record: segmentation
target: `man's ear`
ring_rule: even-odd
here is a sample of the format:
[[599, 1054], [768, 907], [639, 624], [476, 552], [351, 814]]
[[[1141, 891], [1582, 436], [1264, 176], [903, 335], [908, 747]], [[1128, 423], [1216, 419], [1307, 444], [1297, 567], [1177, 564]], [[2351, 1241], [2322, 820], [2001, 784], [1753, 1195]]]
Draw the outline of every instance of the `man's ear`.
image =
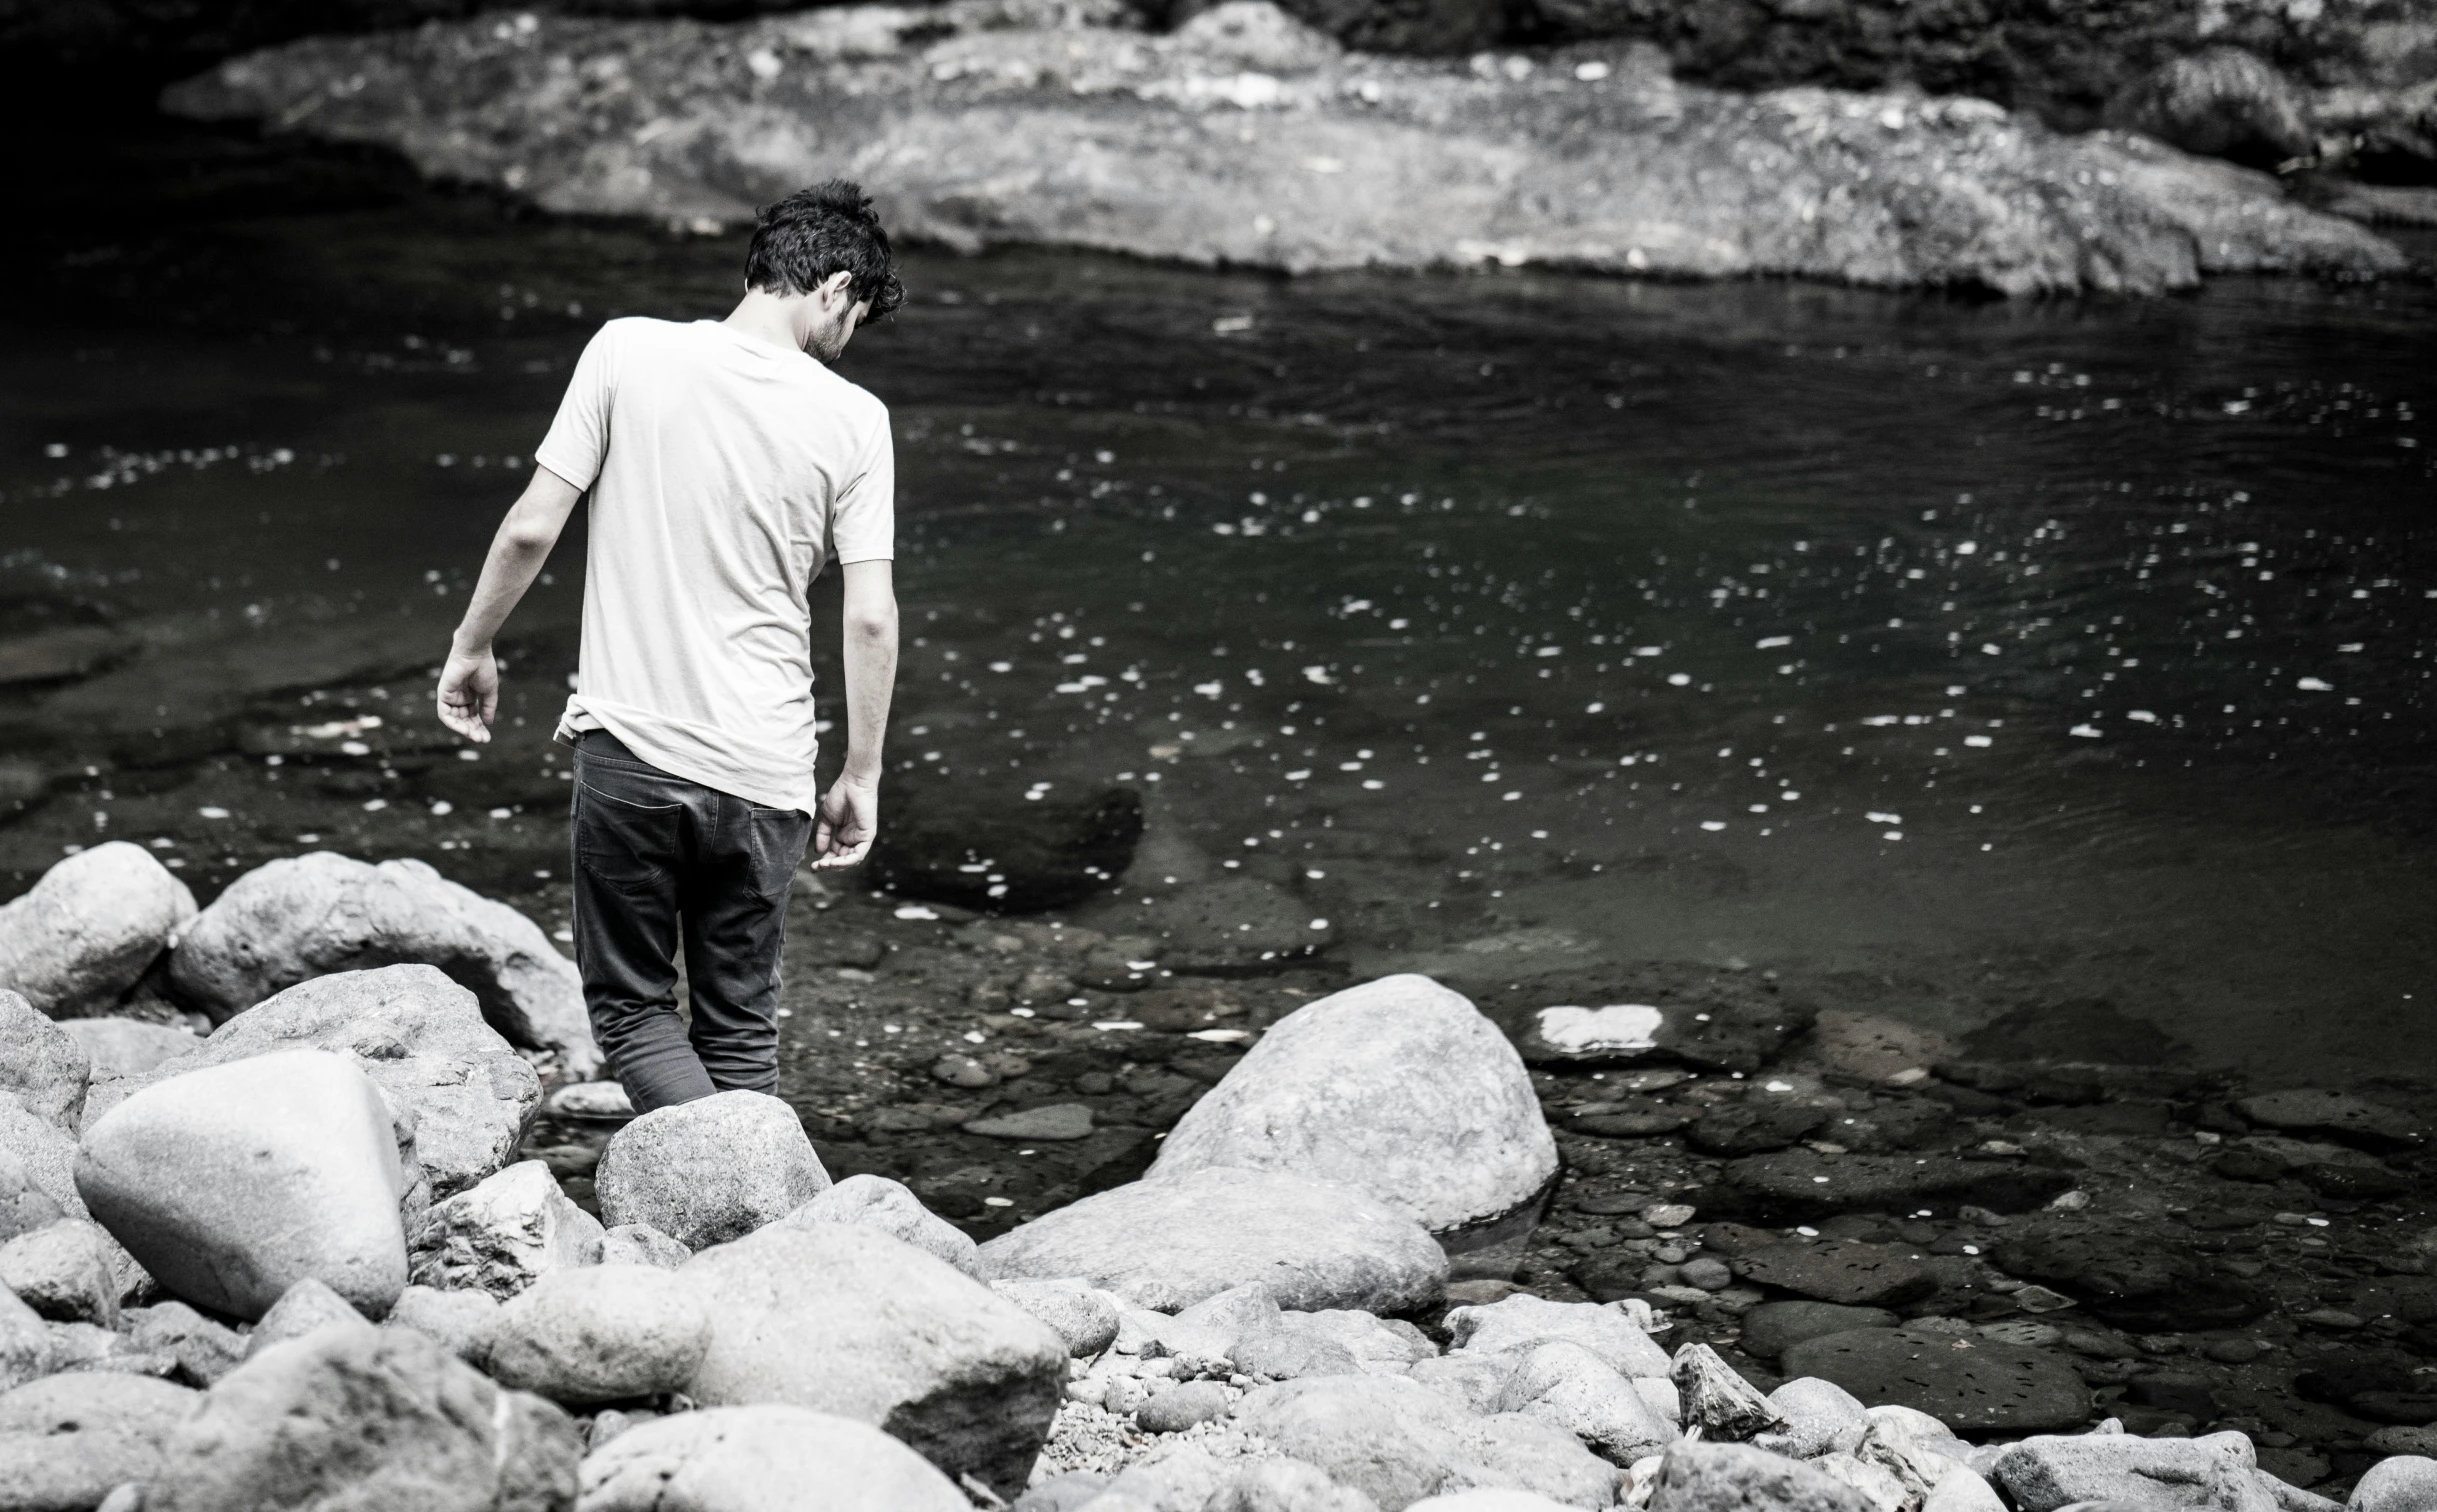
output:
[[839, 270], [823, 281], [821, 287], [824, 305], [833, 300], [851, 301], [852, 274], [845, 270]]

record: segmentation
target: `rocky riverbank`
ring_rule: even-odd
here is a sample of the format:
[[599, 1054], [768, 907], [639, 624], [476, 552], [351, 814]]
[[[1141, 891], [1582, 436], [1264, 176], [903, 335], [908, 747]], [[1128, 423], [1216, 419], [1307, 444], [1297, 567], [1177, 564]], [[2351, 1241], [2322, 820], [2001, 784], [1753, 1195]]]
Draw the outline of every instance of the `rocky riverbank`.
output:
[[393, 148], [433, 177], [489, 185], [553, 209], [727, 225], [800, 182], [841, 173], [867, 180], [904, 234], [970, 250], [1011, 243], [1086, 247], [1189, 262], [1292, 270], [1540, 265], [1688, 277], [1791, 275], [1895, 287], [2154, 293], [2190, 286], [2205, 274], [2267, 271], [2361, 276], [2401, 271], [2404, 257], [2370, 230], [2295, 204], [2271, 177], [2112, 130], [2071, 137], [1983, 100], [1801, 88], [1746, 95], [1678, 83], [1655, 48], [1607, 42], [1444, 62], [1353, 53], [1260, 0], [1237, 0], [1156, 36], [1116, 0], [1054, 5], [958, 0], [942, 8], [846, 7], [728, 25], [508, 17], [298, 43], [235, 59], [167, 93], [172, 112]]
[[[0, 1497], [39, 1508], [297, 1508], [338, 1504], [609, 1509], [803, 1506], [1189, 1512], [1779, 1505], [1861, 1512], [2140, 1507], [2420, 1509], [2437, 1493], [2437, 1396], [2423, 1389], [2437, 1324], [2423, 1121], [2399, 1102], [2306, 1089], [2258, 1093], [2188, 1069], [2163, 1037], [2094, 1003], [2018, 1013], [1955, 1041], [1890, 1019], [1813, 1009], [1771, 976], [1651, 965], [1625, 981], [1386, 978], [1347, 987], [1322, 950], [1210, 959], [1191, 921], [1138, 920], [1106, 900], [1049, 921], [806, 888], [804, 923], [860, 962], [790, 986], [788, 1102], [739, 1092], [635, 1118], [544, 1008], [555, 988], [482, 975], [449, 883], [325, 857], [264, 867], [202, 909], [139, 847], [98, 846], [1, 914], [0, 1076]], [[292, 884], [314, 867], [386, 899], [347, 957]], [[213, 999], [241, 926], [259, 944], [245, 991]]]

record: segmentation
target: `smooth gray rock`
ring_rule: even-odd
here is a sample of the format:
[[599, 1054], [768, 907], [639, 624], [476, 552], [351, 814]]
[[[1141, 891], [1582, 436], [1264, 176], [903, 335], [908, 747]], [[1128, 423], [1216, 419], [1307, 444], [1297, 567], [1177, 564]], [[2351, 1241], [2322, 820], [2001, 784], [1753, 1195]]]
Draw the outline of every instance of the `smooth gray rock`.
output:
[[980, 1271], [975, 1240], [926, 1208], [903, 1184], [875, 1175], [861, 1173], [831, 1185], [779, 1220], [780, 1225], [793, 1227], [819, 1223], [853, 1223], [877, 1228], [970, 1274]]
[[1203, 1380], [1184, 1383], [1147, 1398], [1134, 1412], [1135, 1423], [1146, 1431], [1156, 1433], [1177, 1433], [1224, 1415], [1232, 1405], [1233, 1395], [1219, 1382]]
[[861, 1421], [787, 1404], [724, 1407], [663, 1417], [625, 1430], [583, 1460], [576, 1512], [915, 1512], [970, 1512], [971, 1502], [952, 1480], [897, 1440]]
[[40, 1316], [5, 1287], [0, 1287], [0, 1391], [8, 1390], [49, 1373], [55, 1348]]
[[478, 1290], [446, 1291], [411, 1284], [402, 1294], [384, 1321], [388, 1326], [411, 1328], [428, 1336], [462, 1360], [478, 1369], [487, 1367], [493, 1333], [499, 1325], [501, 1305], [489, 1292]]
[[539, 1075], [484, 1020], [473, 995], [430, 966], [408, 965], [320, 976], [257, 1004], [224, 1023], [194, 1050], [145, 1072], [94, 1088], [84, 1126], [141, 1089], [196, 1070], [285, 1050], [310, 1047], [348, 1056], [379, 1087], [401, 1119], [434, 1200], [468, 1189], [507, 1165], [540, 1106]]
[[1092, 1110], [1088, 1105], [1062, 1102], [973, 1120], [963, 1125], [965, 1132], [1011, 1141], [1069, 1142], [1089, 1138], [1094, 1126]]
[[[4, 1143], [0, 1143], [0, 1242], [41, 1229], [68, 1216], [67, 1209], [36, 1185], [27, 1172], [25, 1163]], [[10, 1100], [0, 1097], [0, 1140], [5, 1140], [8, 1121], [11, 1117], [39, 1125], [40, 1120], [15, 1108]], [[68, 1160], [72, 1170], [73, 1144], [68, 1146]]]
[[197, 1035], [185, 1029], [139, 1019], [115, 1017], [90, 1017], [61, 1020], [58, 1027], [77, 1042], [89, 1058], [90, 1081], [98, 1083], [146, 1073], [168, 1060], [198, 1048], [201, 1042]]
[[677, 1269], [690, 1259], [692, 1252], [675, 1239], [648, 1224], [628, 1223], [606, 1229], [602, 1235], [600, 1253], [602, 1264], [646, 1264], [669, 1270]]
[[88, 1129], [77, 1156], [77, 1185], [96, 1218], [171, 1292], [207, 1308], [245, 1318], [259, 1318], [296, 1280], [317, 1276], [368, 1316], [385, 1313], [407, 1282], [405, 1245], [398, 1209], [402, 1183], [391, 1113], [353, 1058], [321, 1050], [291, 1050], [210, 1066], [151, 1084], [119, 1104]]
[[202, 1315], [183, 1302], [172, 1300], [124, 1311], [121, 1322], [128, 1344], [139, 1351], [166, 1354], [176, 1361], [175, 1378], [195, 1387], [207, 1387], [236, 1367], [244, 1358], [247, 1337]]
[[1656, 1413], [1632, 1383], [1584, 1346], [1559, 1339], [1516, 1352], [1514, 1367], [1496, 1402], [1497, 1411], [1522, 1413], [1560, 1427], [1610, 1462], [1625, 1467], [1650, 1454], [1659, 1453], [1679, 1436], [1676, 1426]]
[[1838, 1384], [1814, 1377], [1799, 1377], [1783, 1382], [1767, 1399], [1784, 1424], [1780, 1429], [1757, 1436], [1754, 1441], [1760, 1447], [1795, 1458], [1808, 1459], [1832, 1452], [1850, 1452], [1859, 1445], [1871, 1426], [1863, 1403]]
[[1611, 1504], [1620, 1474], [1555, 1426], [1520, 1415], [1474, 1416], [1420, 1383], [1387, 1374], [1308, 1378], [1255, 1389], [1238, 1402], [1228, 1418], [1233, 1426], [1261, 1437], [1287, 1456], [1318, 1466], [1339, 1484], [1357, 1489], [1391, 1512], [1435, 1493], [1478, 1487], [1503, 1487], [1532, 1491], [1572, 1507], [1601, 1508]]
[[1934, 1484], [1922, 1504], [1921, 1512], [2008, 1512], [2006, 1504], [1984, 1478], [1967, 1466], [1956, 1465]]
[[2090, 1391], [2062, 1356], [1982, 1338], [1967, 1349], [1955, 1349], [1947, 1338], [1912, 1331], [1874, 1329], [1822, 1336], [1792, 1347], [1782, 1359], [1789, 1376], [1814, 1376], [1835, 1382], [1867, 1404], [1896, 1403], [1932, 1413], [1962, 1433], [2031, 1432], [2077, 1427], [2090, 1418]]
[[[1378, 1503], [1358, 1490], [1338, 1484], [1317, 1467], [1292, 1458], [1261, 1459], [1239, 1469], [1198, 1512], [1378, 1512]], [[1539, 1506], [1555, 1509], [1559, 1504], [1542, 1501]]]
[[1363, 1366], [1350, 1351], [1333, 1340], [1283, 1328], [1238, 1339], [1230, 1351], [1237, 1370], [1274, 1381], [1316, 1376], [1333, 1376], [1363, 1373]]
[[1401, 1374], [1416, 1362], [1437, 1356], [1437, 1348], [1417, 1326], [1400, 1319], [1384, 1319], [1354, 1308], [1280, 1312], [1275, 1325], [1283, 1332], [1326, 1342], [1350, 1355], [1359, 1369], [1373, 1373]]
[[505, 1302], [547, 1274], [598, 1263], [603, 1248], [602, 1224], [567, 1198], [546, 1164], [537, 1159], [516, 1163], [434, 1206], [409, 1242], [409, 1264], [412, 1283], [440, 1290], [480, 1289]]
[[533, 1395], [502, 1390], [418, 1331], [340, 1322], [264, 1351], [221, 1379], [168, 1438], [161, 1472], [144, 1512], [263, 1512], [272, 1508], [482, 1509], [486, 1512], [559, 1512], [573, 1498], [580, 1447], [574, 1423], [562, 1410]]
[[171, 980], [178, 993], [219, 1022], [314, 977], [403, 964], [431, 965], [473, 991], [492, 1028], [518, 1045], [557, 1052], [563, 1072], [577, 1080], [595, 1074], [600, 1064], [575, 967], [536, 924], [514, 909], [448, 881], [422, 861], [395, 860], [373, 865], [324, 851], [273, 861], [235, 880], [187, 929], [170, 961]]
[[1581, 1345], [1619, 1374], [1634, 1378], [1668, 1378], [1672, 1365], [1667, 1352], [1641, 1331], [1619, 1307], [1610, 1304], [1553, 1302], [1528, 1293], [1519, 1293], [1492, 1304], [1450, 1309], [1444, 1319], [1454, 1351], [1470, 1354], [1498, 1354], [1528, 1349], [1543, 1343], [1561, 1341]]
[[488, 1370], [497, 1381], [571, 1406], [651, 1396], [684, 1388], [692, 1379], [710, 1344], [711, 1318], [694, 1286], [667, 1270], [640, 1264], [557, 1271], [543, 1276], [504, 1305], [490, 1336]]
[[1740, 1259], [1733, 1268], [1742, 1278], [1832, 1304], [1873, 1309], [1919, 1300], [1935, 1292], [1939, 1283], [1923, 1252], [1905, 1245], [1881, 1245], [1824, 1239], [1814, 1244], [1775, 1244]]
[[1721, 1508], [1766, 1508], [1773, 1512], [1885, 1512], [1857, 1489], [1809, 1465], [1749, 1445], [1683, 1440], [1668, 1448], [1649, 1505], [1651, 1512], [1714, 1512]]
[[118, 1322], [120, 1285], [113, 1270], [110, 1237], [89, 1220], [69, 1218], [0, 1243], [0, 1282], [45, 1318], [87, 1322], [113, 1329]]
[[2350, 1512], [2427, 1512], [2437, 1505], [2437, 1459], [2416, 1455], [2392, 1455], [2376, 1463], [2359, 1479], [2346, 1505]]
[[333, 1323], [363, 1322], [362, 1315], [332, 1288], [314, 1277], [307, 1277], [292, 1284], [246, 1336], [244, 1356], [248, 1360], [277, 1345], [304, 1336]]
[[1060, 1336], [1072, 1357], [1089, 1357], [1105, 1351], [1118, 1335], [1119, 1319], [1117, 1308], [1107, 1294], [1080, 1280], [1056, 1279], [1052, 1280], [1000, 1280], [988, 1282], [990, 1289]]
[[696, 1250], [734, 1240], [790, 1214], [831, 1184], [796, 1113], [777, 1098], [749, 1091], [728, 1091], [694, 1101], [656, 1109], [627, 1124], [610, 1140], [594, 1176], [603, 1221], [612, 1226], [645, 1222]]
[[2217, 1508], [2227, 1512], [2271, 1512], [2273, 1502], [2255, 1480], [2255, 1458], [2248, 1439], [2237, 1433], [2220, 1433], [2192, 1439], [2167, 1439], [2112, 1433], [2036, 1436], [2016, 1442], [1995, 1456], [1987, 1478], [2025, 1512], [2046, 1512], [2081, 1501], [2124, 1501], [2144, 1505], [2179, 1505]]
[[1463, 996], [1422, 975], [1403, 974], [1379, 979], [1308, 1003], [1279, 1021], [1174, 1127], [1150, 1171], [1153, 1179], [1211, 1167], [1277, 1170], [1369, 1193], [1437, 1233], [1501, 1217], [1537, 1198], [1557, 1172], [1556, 1148], [1522, 1059], [1504, 1035]]
[[1857, 1307], [1807, 1300], [1764, 1302], [1748, 1310], [1741, 1319], [1741, 1348], [1755, 1357], [1774, 1359], [1805, 1339], [1864, 1328], [1895, 1328], [1900, 1320], [1894, 1312], [1872, 1307]]
[[1401, 1373], [1443, 1395], [1468, 1411], [1480, 1415], [1493, 1414], [1509, 1380], [1514, 1373], [1516, 1362], [1514, 1356], [1494, 1354], [1470, 1354], [1458, 1352], [1416, 1362]]
[[107, 1005], [132, 988], [150, 964], [197, 915], [193, 894], [146, 849], [121, 840], [95, 846], [56, 863], [28, 892], [0, 908], [0, 985], [23, 995], [36, 1010], [53, 1017], [73, 1017]]
[[1265, 1285], [1279, 1305], [1304, 1310], [1347, 1306], [1391, 1314], [1425, 1305], [1443, 1293], [1448, 1261], [1436, 1242], [1412, 1218], [1358, 1191], [1315, 1183], [1286, 1173], [1215, 1168], [1117, 1186], [1011, 1230], [981, 1247], [982, 1262], [997, 1279], [1081, 1277], [1140, 1306], [1171, 1312], [1248, 1281]]
[[75, 1037], [34, 1007], [20, 994], [0, 986], [0, 1091], [14, 1096], [26, 1110], [72, 1132], [76, 1128], [91, 1072], [90, 1057]]
[[0, 1507], [12, 1512], [50, 1512], [97, 1507], [118, 1485], [152, 1482], [161, 1472], [164, 1443], [172, 1429], [200, 1403], [200, 1393], [145, 1376], [108, 1371], [82, 1371], [46, 1377], [0, 1394]]
[[1063, 1339], [1021, 1309], [948, 1265], [877, 1230], [858, 1225], [823, 1224], [805, 1228], [774, 1228], [700, 1252], [676, 1278], [701, 1298], [712, 1318], [711, 1342], [686, 1391], [709, 1407], [779, 1401], [857, 1419], [886, 1429], [951, 1475], [971, 1474], [1003, 1495], [1021, 1490], [1063, 1394], [1069, 1356]]

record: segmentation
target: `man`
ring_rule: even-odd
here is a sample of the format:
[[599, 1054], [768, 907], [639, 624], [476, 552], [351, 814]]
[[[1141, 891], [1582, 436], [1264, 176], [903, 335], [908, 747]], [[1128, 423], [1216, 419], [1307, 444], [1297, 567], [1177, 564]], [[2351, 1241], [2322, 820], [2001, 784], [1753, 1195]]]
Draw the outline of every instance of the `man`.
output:
[[[760, 212], [748, 254], [745, 296], [724, 321], [611, 320], [587, 345], [523, 494], [498, 530], [437, 686], [440, 719], [467, 740], [486, 742], [498, 703], [493, 638], [537, 573], [579, 498], [590, 492], [589, 544], [578, 679], [556, 733], [576, 748], [572, 827], [575, 951], [596, 1038], [639, 1113], [733, 1089], [774, 1091], [783, 917], [809, 835], [816, 870], [851, 867], [865, 858], [877, 829], [882, 743], [897, 655], [897, 610], [892, 586], [894, 465], [887, 411], [873, 395], [829, 371], [862, 321], [903, 302], [886, 233], [859, 187], [838, 180], [796, 193]], [[816, 793], [808, 585], [830, 559], [841, 564], [848, 745], [842, 773], [825, 796]], [[675, 962], [681, 939], [692, 1012], [691, 1036], [675, 1011]]]

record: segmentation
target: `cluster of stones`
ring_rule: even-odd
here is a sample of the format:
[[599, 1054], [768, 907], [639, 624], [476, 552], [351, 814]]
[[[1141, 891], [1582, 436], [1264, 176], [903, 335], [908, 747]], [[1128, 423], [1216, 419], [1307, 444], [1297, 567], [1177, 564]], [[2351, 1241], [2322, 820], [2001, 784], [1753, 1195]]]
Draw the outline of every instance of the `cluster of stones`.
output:
[[[1146, 1175], [976, 1244], [898, 1183], [870, 1174], [832, 1183], [795, 1112], [773, 1097], [734, 1091], [626, 1120], [594, 1171], [598, 1218], [573, 1204], [541, 1161], [514, 1159], [544, 1087], [475, 992], [428, 963], [314, 974], [228, 1016], [206, 1039], [111, 1018], [56, 1020], [13, 991], [0, 1007], [0, 1507], [189, 1512], [354, 1507], [739, 1512], [784, 1508], [952, 1509], [1012, 1504], [1020, 1512], [1516, 1512], [1635, 1505], [1673, 1512], [1783, 1505], [1832, 1512], [2047, 1512], [2080, 1504], [2298, 1512], [2336, 1506], [2263, 1472], [2243, 1434], [2155, 1440], [2100, 1428], [1976, 1445], [1972, 1402], [1945, 1415], [1862, 1400], [1820, 1375], [1798, 1374], [1764, 1396], [1704, 1343], [1662, 1344], [1673, 1325], [1645, 1299], [1565, 1303], [1478, 1282], [1450, 1297], [1450, 1255], [1540, 1204], [1557, 1176], [1558, 1150], [1515, 1045], [1464, 997], [1420, 976], [1387, 977], [1318, 1000], [1285, 1017], [1179, 1122]], [[2372, 1512], [2437, 1505], [2437, 1461], [2397, 1455], [2362, 1478], [2351, 1505]], [[1932, 1342], [1868, 1327], [1821, 1333], [1800, 1348]], [[52, 983], [63, 951], [0, 957], [0, 975]], [[577, 1082], [555, 1097], [614, 1114], [615, 1089]]]

